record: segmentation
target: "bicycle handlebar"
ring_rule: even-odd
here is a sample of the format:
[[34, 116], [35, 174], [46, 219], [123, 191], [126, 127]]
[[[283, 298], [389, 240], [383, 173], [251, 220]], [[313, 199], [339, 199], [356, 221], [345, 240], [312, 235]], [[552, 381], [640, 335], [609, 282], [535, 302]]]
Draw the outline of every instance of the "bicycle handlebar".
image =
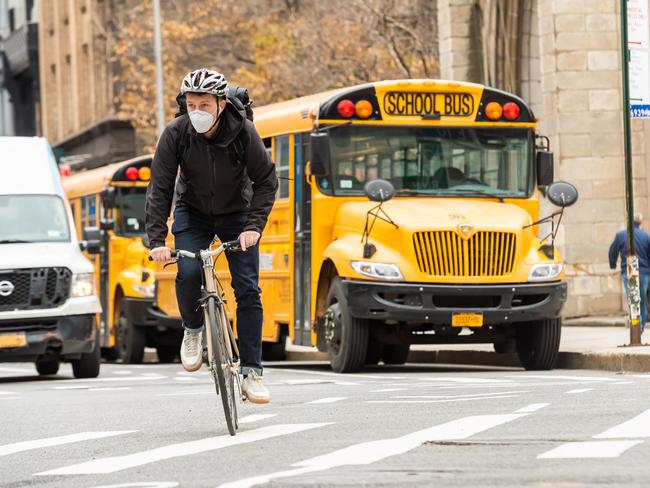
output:
[[[181, 257], [185, 257], [200, 260], [204, 257], [218, 255], [225, 251], [237, 251], [241, 250], [240, 240], [233, 240], [231, 241], [223, 242], [216, 250], [205, 250], [196, 252], [192, 252], [184, 250], [171, 250], [171, 259], [177, 259]], [[149, 261], [153, 261], [153, 257], [149, 256]]]

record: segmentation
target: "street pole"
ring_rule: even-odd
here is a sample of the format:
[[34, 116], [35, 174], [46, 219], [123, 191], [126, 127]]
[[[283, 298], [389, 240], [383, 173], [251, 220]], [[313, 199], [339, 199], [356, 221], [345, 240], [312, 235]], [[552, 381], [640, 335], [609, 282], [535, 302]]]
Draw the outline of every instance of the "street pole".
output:
[[627, 272], [628, 306], [630, 322], [630, 346], [641, 345], [640, 313], [639, 265], [634, 246], [634, 230], [633, 169], [630, 118], [629, 71], [629, 62], [630, 56], [628, 42], [627, 19], [627, 0], [621, 0], [621, 46], [623, 102], [624, 149], [625, 161], [626, 197], [627, 217], [627, 231], [628, 243]]
[[165, 117], [163, 99], [163, 79], [162, 56], [161, 26], [160, 23], [160, 0], [152, 0], [153, 4], [154, 43], [154, 48], [156, 68], [156, 83], [157, 87], [156, 91], [157, 107], [157, 133], [159, 138], [165, 126]]

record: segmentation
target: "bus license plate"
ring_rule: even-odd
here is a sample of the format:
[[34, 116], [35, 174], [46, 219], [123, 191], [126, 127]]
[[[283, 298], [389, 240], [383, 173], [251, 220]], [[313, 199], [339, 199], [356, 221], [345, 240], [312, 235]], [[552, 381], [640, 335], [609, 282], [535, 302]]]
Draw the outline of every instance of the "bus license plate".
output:
[[17, 333], [10, 333], [0, 334], [0, 348], [6, 348], [23, 347], [27, 345], [27, 341], [26, 336], [24, 332]]
[[452, 327], [483, 327], [483, 314], [479, 313], [456, 313], [452, 315]]

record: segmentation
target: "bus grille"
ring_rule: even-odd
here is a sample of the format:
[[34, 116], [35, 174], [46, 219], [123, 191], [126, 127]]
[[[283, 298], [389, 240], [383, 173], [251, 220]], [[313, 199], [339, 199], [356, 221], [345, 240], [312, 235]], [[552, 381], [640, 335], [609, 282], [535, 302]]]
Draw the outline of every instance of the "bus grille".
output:
[[54, 267], [56, 268], [40, 268], [0, 271], [0, 283], [9, 282], [13, 288], [7, 296], [7, 291], [3, 291], [4, 294], [0, 294], [0, 311], [52, 308], [62, 305], [70, 295], [72, 272], [66, 268]]
[[513, 268], [516, 246], [516, 237], [514, 233], [478, 231], [468, 239], [464, 239], [457, 233], [453, 231], [414, 232], [413, 241], [419, 268], [421, 272], [432, 276], [456, 276], [461, 277], [504, 276], [510, 274]]

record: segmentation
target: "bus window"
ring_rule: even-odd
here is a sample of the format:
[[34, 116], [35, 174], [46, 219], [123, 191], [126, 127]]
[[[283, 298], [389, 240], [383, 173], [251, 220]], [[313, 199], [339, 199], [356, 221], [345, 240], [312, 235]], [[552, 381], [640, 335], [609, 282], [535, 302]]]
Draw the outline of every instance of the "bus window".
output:
[[281, 136], [276, 138], [275, 147], [276, 156], [274, 160], [276, 165], [276, 169], [279, 180], [279, 186], [277, 198], [289, 198], [289, 136]]
[[144, 234], [145, 230], [144, 225], [145, 205], [146, 187], [117, 187], [116, 208], [116, 232], [118, 235], [131, 236]]

